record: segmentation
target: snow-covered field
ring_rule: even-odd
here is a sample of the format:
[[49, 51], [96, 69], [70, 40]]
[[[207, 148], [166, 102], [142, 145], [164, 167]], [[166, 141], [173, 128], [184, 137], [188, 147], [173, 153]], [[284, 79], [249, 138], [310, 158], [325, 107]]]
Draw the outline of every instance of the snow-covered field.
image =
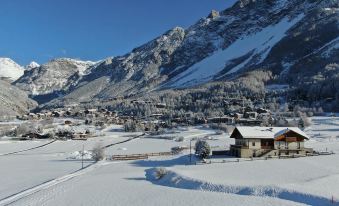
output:
[[[188, 153], [170, 157], [154, 157], [148, 160], [128, 161], [103, 161], [96, 163], [87, 160], [84, 164], [85, 169], [81, 170], [82, 165], [80, 160], [76, 156], [83, 147], [88, 151], [99, 143], [103, 146], [127, 140], [141, 133], [124, 133], [119, 126], [111, 126], [102, 131], [106, 136], [100, 136], [84, 141], [57, 141], [42, 147], [14, 154], [9, 153], [32, 148], [49, 143], [49, 140], [39, 141], [26, 141], [22, 142], [5, 139], [0, 140], [0, 205], [207, 205], [339, 205], [339, 118], [327, 117], [314, 117], [312, 126], [305, 131], [312, 137], [306, 146], [323, 151], [334, 151], [335, 155], [310, 157], [291, 159], [258, 160], [252, 161], [241, 160], [237, 163], [236, 158], [226, 158], [229, 163], [196, 164], [190, 165]], [[159, 136], [184, 137], [184, 141], [159, 139], [155, 137], [139, 138], [106, 148], [105, 155], [134, 154], [156, 152], [169, 152], [173, 146], [189, 146], [191, 139], [209, 136], [211, 147], [217, 149], [227, 149], [229, 144], [233, 143], [228, 134], [217, 134], [212, 130], [199, 125], [199, 127], [181, 128]], [[153, 174], [156, 167], [165, 167], [169, 174], [160, 180], [155, 179]], [[217, 159], [211, 162], [222, 162]], [[332, 196], [335, 203], [331, 203]]]

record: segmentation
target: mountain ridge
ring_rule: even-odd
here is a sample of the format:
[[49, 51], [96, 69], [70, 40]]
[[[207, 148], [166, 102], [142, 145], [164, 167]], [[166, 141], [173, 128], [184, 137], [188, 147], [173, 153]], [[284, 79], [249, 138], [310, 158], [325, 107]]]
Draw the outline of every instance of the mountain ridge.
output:
[[[150, 91], [179, 88], [183, 89], [201, 85], [215, 81], [228, 82], [240, 77], [247, 72], [258, 70], [272, 72], [272, 77], [268, 82], [287, 83], [297, 87], [301, 80], [307, 80], [323, 70], [329, 63], [338, 63], [338, 43], [336, 39], [339, 33], [338, 22], [338, 5], [335, 1], [293, 0], [277, 0], [273, 1], [265, 0], [258, 0], [254, 2], [249, 1], [244, 4], [237, 2], [232, 6], [220, 12], [213, 11], [207, 17], [200, 19], [197, 23], [186, 29], [176, 27], [166, 32], [162, 35], [122, 56], [109, 58], [88, 66], [82, 76], [74, 72], [70, 75], [66, 75], [67, 81], [56, 88], [60, 96], [55, 95], [50, 104], [61, 103], [75, 103], [109, 99], [114, 97], [146, 94]], [[30, 74], [26, 74], [16, 85], [29, 88], [32, 82], [28, 81]], [[308, 70], [304, 65], [304, 61], [313, 61], [312, 69]], [[56, 91], [47, 89], [44, 94]]]

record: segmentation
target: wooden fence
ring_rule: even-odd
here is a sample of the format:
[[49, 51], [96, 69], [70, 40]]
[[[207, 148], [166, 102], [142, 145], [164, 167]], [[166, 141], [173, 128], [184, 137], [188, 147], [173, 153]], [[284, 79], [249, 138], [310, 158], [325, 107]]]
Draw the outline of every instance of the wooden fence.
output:
[[158, 153], [153, 153], [137, 154], [121, 155], [113, 155], [111, 156], [111, 160], [135, 160], [148, 159], [149, 157], [160, 156], [169, 156], [175, 154], [171, 152], [160, 152]]
[[135, 160], [148, 159], [148, 156], [143, 154], [134, 154], [130, 155], [115, 155], [111, 156], [111, 160]]

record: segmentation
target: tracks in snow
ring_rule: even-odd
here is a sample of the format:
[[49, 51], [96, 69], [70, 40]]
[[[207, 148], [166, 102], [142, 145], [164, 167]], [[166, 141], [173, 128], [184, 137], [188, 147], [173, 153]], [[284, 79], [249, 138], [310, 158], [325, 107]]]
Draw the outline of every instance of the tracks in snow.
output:
[[[44, 147], [53, 143], [57, 141], [58, 140], [55, 140], [51, 141], [42, 145], [41, 145], [34, 147], [26, 149], [13, 152], [2, 154], [0, 154], [0, 158], [2, 156], [6, 156], [20, 153], [33, 150]], [[119, 142], [107, 145], [101, 148], [105, 149], [111, 147], [115, 145], [121, 144], [127, 142], [128, 142], [137, 138], [139, 138], [145, 135], [146, 134], [143, 134], [136, 136], [127, 140], [126, 140]]]
[[102, 147], [102, 149], [104, 149], [117, 145], [128, 142], [141, 137], [146, 135], [145, 134], [145, 133], [142, 134], [129, 139], [119, 142], [110, 144]]
[[41, 145], [34, 147], [18, 151], [8, 153], [2, 154], [0, 154], [0, 156], [6, 156], [15, 154], [19, 153], [33, 150], [44, 147], [51, 144], [55, 142], [57, 140], [52, 140], [54, 141], [51, 141], [42, 145]]
[[333, 205], [329, 199], [315, 195], [302, 193], [297, 191], [293, 191], [281, 188], [274, 186], [236, 186], [216, 184], [206, 182], [183, 176], [172, 171], [168, 171], [168, 173], [162, 178], [158, 180], [154, 177], [155, 168], [146, 170], [146, 179], [150, 181], [154, 184], [170, 187], [184, 189], [206, 191], [232, 194], [248, 196], [257, 196], [270, 197], [282, 199], [304, 204], [318, 206], [318, 205], [327, 206]]
[[74, 178], [87, 173], [95, 169], [104, 165], [105, 165], [105, 162], [100, 162], [89, 165], [83, 169], [78, 170], [74, 172], [58, 178], [47, 181], [43, 183], [30, 188], [26, 189], [15, 194], [9, 196], [2, 199], [0, 199], [0, 206], [6, 206], [18, 201], [24, 198], [34, 194], [43, 190], [45, 190], [59, 184], [70, 180]]
[[[6, 197], [2, 199], [0, 199], [0, 206], [6, 206], [16, 202], [22, 199], [44, 190], [48, 189], [54, 186], [59, 184], [70, 180], [76, 177], [80, 176], [106, 164], [108, 164], [104, 162], [98, 162], [100, 163], [95, 163], [89, 165], [83, 169], [78, 170], [74, 172], [61, 177], [56, 178], [42, 183], [14, 194]], [[27, 149], [9, 153], [4, 154], [0, 154], [0, 156], [6, 156], [19, 153], [36, 149], [49, 145], [56, 141], [57, 140], [53, 140], [53, 141], [47, 143], [39, 146]], [[102, 148], [108, 148], [117, 145], [134, 140], [134, 139], [139, 138], [145, 135], [146, 134], [143, 134], [136, 136], [127, 140], [107, 145]]]

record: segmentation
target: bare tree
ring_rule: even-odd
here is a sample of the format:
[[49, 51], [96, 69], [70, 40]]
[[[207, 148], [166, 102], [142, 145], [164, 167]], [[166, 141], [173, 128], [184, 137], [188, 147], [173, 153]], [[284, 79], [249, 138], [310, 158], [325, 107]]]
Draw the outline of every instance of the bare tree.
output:
[[96, 161], [99, 161], [104, 159], [105, 157], [104, 149], [103, 148], [101, 144], [99, 143], [95, 145], [92, 151], [92, 159]]

